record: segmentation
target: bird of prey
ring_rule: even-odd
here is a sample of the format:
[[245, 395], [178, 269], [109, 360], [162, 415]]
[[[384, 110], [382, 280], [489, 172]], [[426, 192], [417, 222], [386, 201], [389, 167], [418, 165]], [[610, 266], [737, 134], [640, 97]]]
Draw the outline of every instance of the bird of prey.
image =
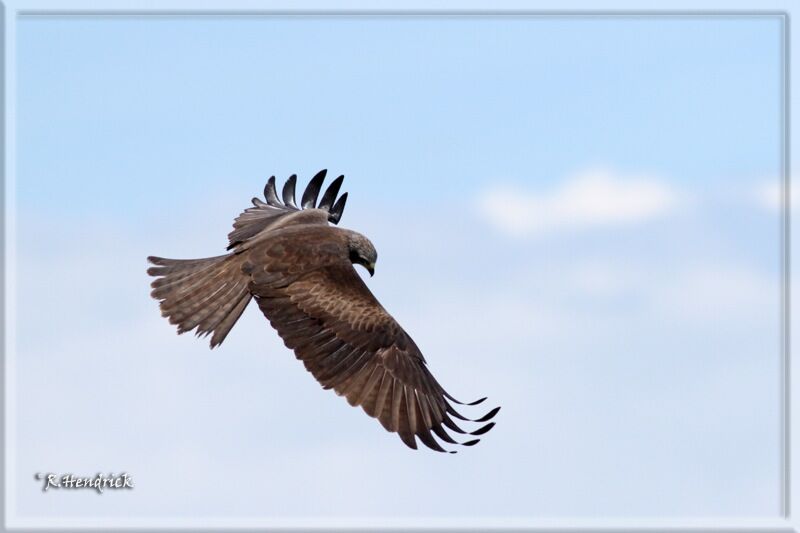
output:
[[[149, 257], [148, 275], [154, 276], [151, 295], [160, 302], [161, 314], [178, 327], [178, 334], [196, 329], [197, 336], [211, 334], [211, 349], [221, 344], [252, 298], [291, 351], [325, 389], [332, 389], [354, 406], [361, 406], [368, 415], [378, 419], [386, 430], [397, 433], [407, 446], [417, 449], [416, 438], [432, 450], [449, 452], [433, 436], [448, 444], [473, 445], [480, 440], [469, 437], [484, 434], [495, 425], [489, 421], [499, 410], [498, 406], [475, 420], [458, 413], [452, 404], [477, 405], [487, 398], [465, 404], [450, 396], [432, 375], [418, 346], [376, 299], [353, 266], [358, 263], [373, 276], [377, 255], [374, 245], [364, 236], [353, 231], [336, 227], [342, 215], [348, 193], [337, 198], [344, 176], [336, 177], [316, 204], [327, 170], [322, 170], [310, 180], [298, 206], [295, 200], [296, 174], [289, 178], [282, 189], [282, 200], [278, 197], [274, 175], [264, 188], [265, 201], [253, 197], [253, 207], [247, 208], [234, 220], [226, 255], [188, 260]], [[467, 434], [452, 419], [485, 424]], [[459, 443], [448, 431], [468, 436]]]

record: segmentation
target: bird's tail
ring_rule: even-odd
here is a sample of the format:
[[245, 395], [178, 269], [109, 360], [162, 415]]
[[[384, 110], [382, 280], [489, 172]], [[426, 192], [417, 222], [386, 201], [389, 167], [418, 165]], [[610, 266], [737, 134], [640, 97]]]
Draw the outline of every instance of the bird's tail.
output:
[[154, 265], [147, 270], [148, 274], [157, 278], [151, 285], [153, 289], [151, 295], [160, 302], [162, 316], [167, 317], [170, 323], [177, 325], [179, 334], [197, 328], [197, 336], [213, 334], [210, 342], [211, 348], [221, 344], [250, 301], [251, 295], [248, 289], [249, 276], [241, 272], [239, 262], [234, 254], [223, 256], [191, 260], [168, 259], [157, 257], [148, 257], [148, 261]]

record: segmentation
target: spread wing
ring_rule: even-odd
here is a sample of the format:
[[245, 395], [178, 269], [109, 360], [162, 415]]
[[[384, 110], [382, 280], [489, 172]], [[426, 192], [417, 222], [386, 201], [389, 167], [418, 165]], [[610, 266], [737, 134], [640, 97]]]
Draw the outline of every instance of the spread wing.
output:
[[[451, 402], [461, 404], [446, 392], [429, 371], [422, 354], [412, 339], [383, 308], [347, 260], [331, 261], [310, 271], [297, 266], [298, 255], [280, 245], [279, 249], [266, 252], [275, 259], [251, 270], [251, 291], [265, 315], [284, 341], [325, 389], [332, 389], [354, 406], [361, 406], [367, 414], [378, 419], [387, 430], [398, 433], [405, 444], [416, 450], [416, 437], [433, 450], [446, 451], [432, 435], [450, 444], [475, 445], [479, 439], [457, 442], [447, 431], [466, 434], [452, 419], [487, 423], [499, 410], [499, 406], [476, 420], [465, 418], [455, 410]], [[468, 435], [482, 435], [495, 425], [491, 421]], [[484, 399], [465, 405], [476, 405]], [[284, 252], [292, 258], [282, 256]]]
[[296, 175], [292, 175], [283, 186], [282, 195], [283, 202], [279, 199], [276, 188], [275, 176], [270, 177], [264, 190], [266, 203], [255, 197], [251, 200], [254, 206], [245, 210], [234, 220], [233, 229], [228, 235], [229, 241], [228, 251], [266, 229], [284, 216], [305, 209], [322, 209], [328, 213], [327, 221], [337, 225], [343, 212], [347, 197], [347, 193], [336, 199], [342, 183], [344, 176], [340, 176], [329, 185], [322, 197], [318, 206], [315, 204], [327, 172], [324, 168], [311, 179], [303, 194], [299, 208], [295, 200]]

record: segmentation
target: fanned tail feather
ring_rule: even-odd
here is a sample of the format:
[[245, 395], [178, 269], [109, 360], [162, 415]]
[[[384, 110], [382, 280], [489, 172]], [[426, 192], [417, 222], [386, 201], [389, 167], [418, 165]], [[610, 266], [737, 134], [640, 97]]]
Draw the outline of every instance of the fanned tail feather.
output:
[[204, 336], [213, 333], [210, 343], [211, 349], [221, 344], [246, 307], [252, 297], [248, 289], [248, 278], [240, 271], [239, 264], [233, 255], [222, 256], [192, 260], [179, 260], [148, 256], [148, 261], [154, 265], [147, 270], [148, 274], [157, 278], [151, 283], [152, 290], [151, 295], [160, 302], [162, 316], [167, 317], [170, 323], [177, 325], [179, 334], [196, 329], [197, 336]]

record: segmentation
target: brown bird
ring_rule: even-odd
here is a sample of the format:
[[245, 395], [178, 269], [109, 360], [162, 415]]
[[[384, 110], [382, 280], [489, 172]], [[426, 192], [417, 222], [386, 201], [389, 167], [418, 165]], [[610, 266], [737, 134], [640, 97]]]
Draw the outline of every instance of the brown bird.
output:
[[332, 226], [339, 223], [347, 197], [347, 192], [336, 199], [344, 177], [333, 180], [316, 206], [316, 201], [327, 171], [323, 170], [313, 177], [303, 194], [299, 208], [295, 201], [296, 174], [289, 177], [282, 190], [283, 203], [278, 197], [273, 175], [267, 182], [264, 201], [253, 197], [253, 205], [235, 218], [226, 255], [185, 261], [150, 256], [148, 274], [157, 278], [152, 284], [152, 296], [159, 301], [162, 314], [183, 333], [195, 329], [198, 336], [211, 334], [211, 349], [221, 344], [252, 298], [283, 340], [324, 388], [331, 389], [378, 420], [388, 431], [397, 433], [405, 444], [416, 450], [416, 438], [435, 451], [446, 451], [431, 434], [449, 444], [474, 445], [479, 439], [457, 442], [446, 430], [475, 436], [484, 434], [495, 425], [492, 421], [467, 434], [453, 420], [487, 423], [501, 409], [497, 407], [478, 419], [468, 419], [456, 411], [452, 404], [477, 405], [487, 398], [465, 404], [449, 395], [432, 375], [418, 346], [376, 299], [352, 265], [360, 264], [373, 276], [377, 255], [374, 245], [362, 234]]

